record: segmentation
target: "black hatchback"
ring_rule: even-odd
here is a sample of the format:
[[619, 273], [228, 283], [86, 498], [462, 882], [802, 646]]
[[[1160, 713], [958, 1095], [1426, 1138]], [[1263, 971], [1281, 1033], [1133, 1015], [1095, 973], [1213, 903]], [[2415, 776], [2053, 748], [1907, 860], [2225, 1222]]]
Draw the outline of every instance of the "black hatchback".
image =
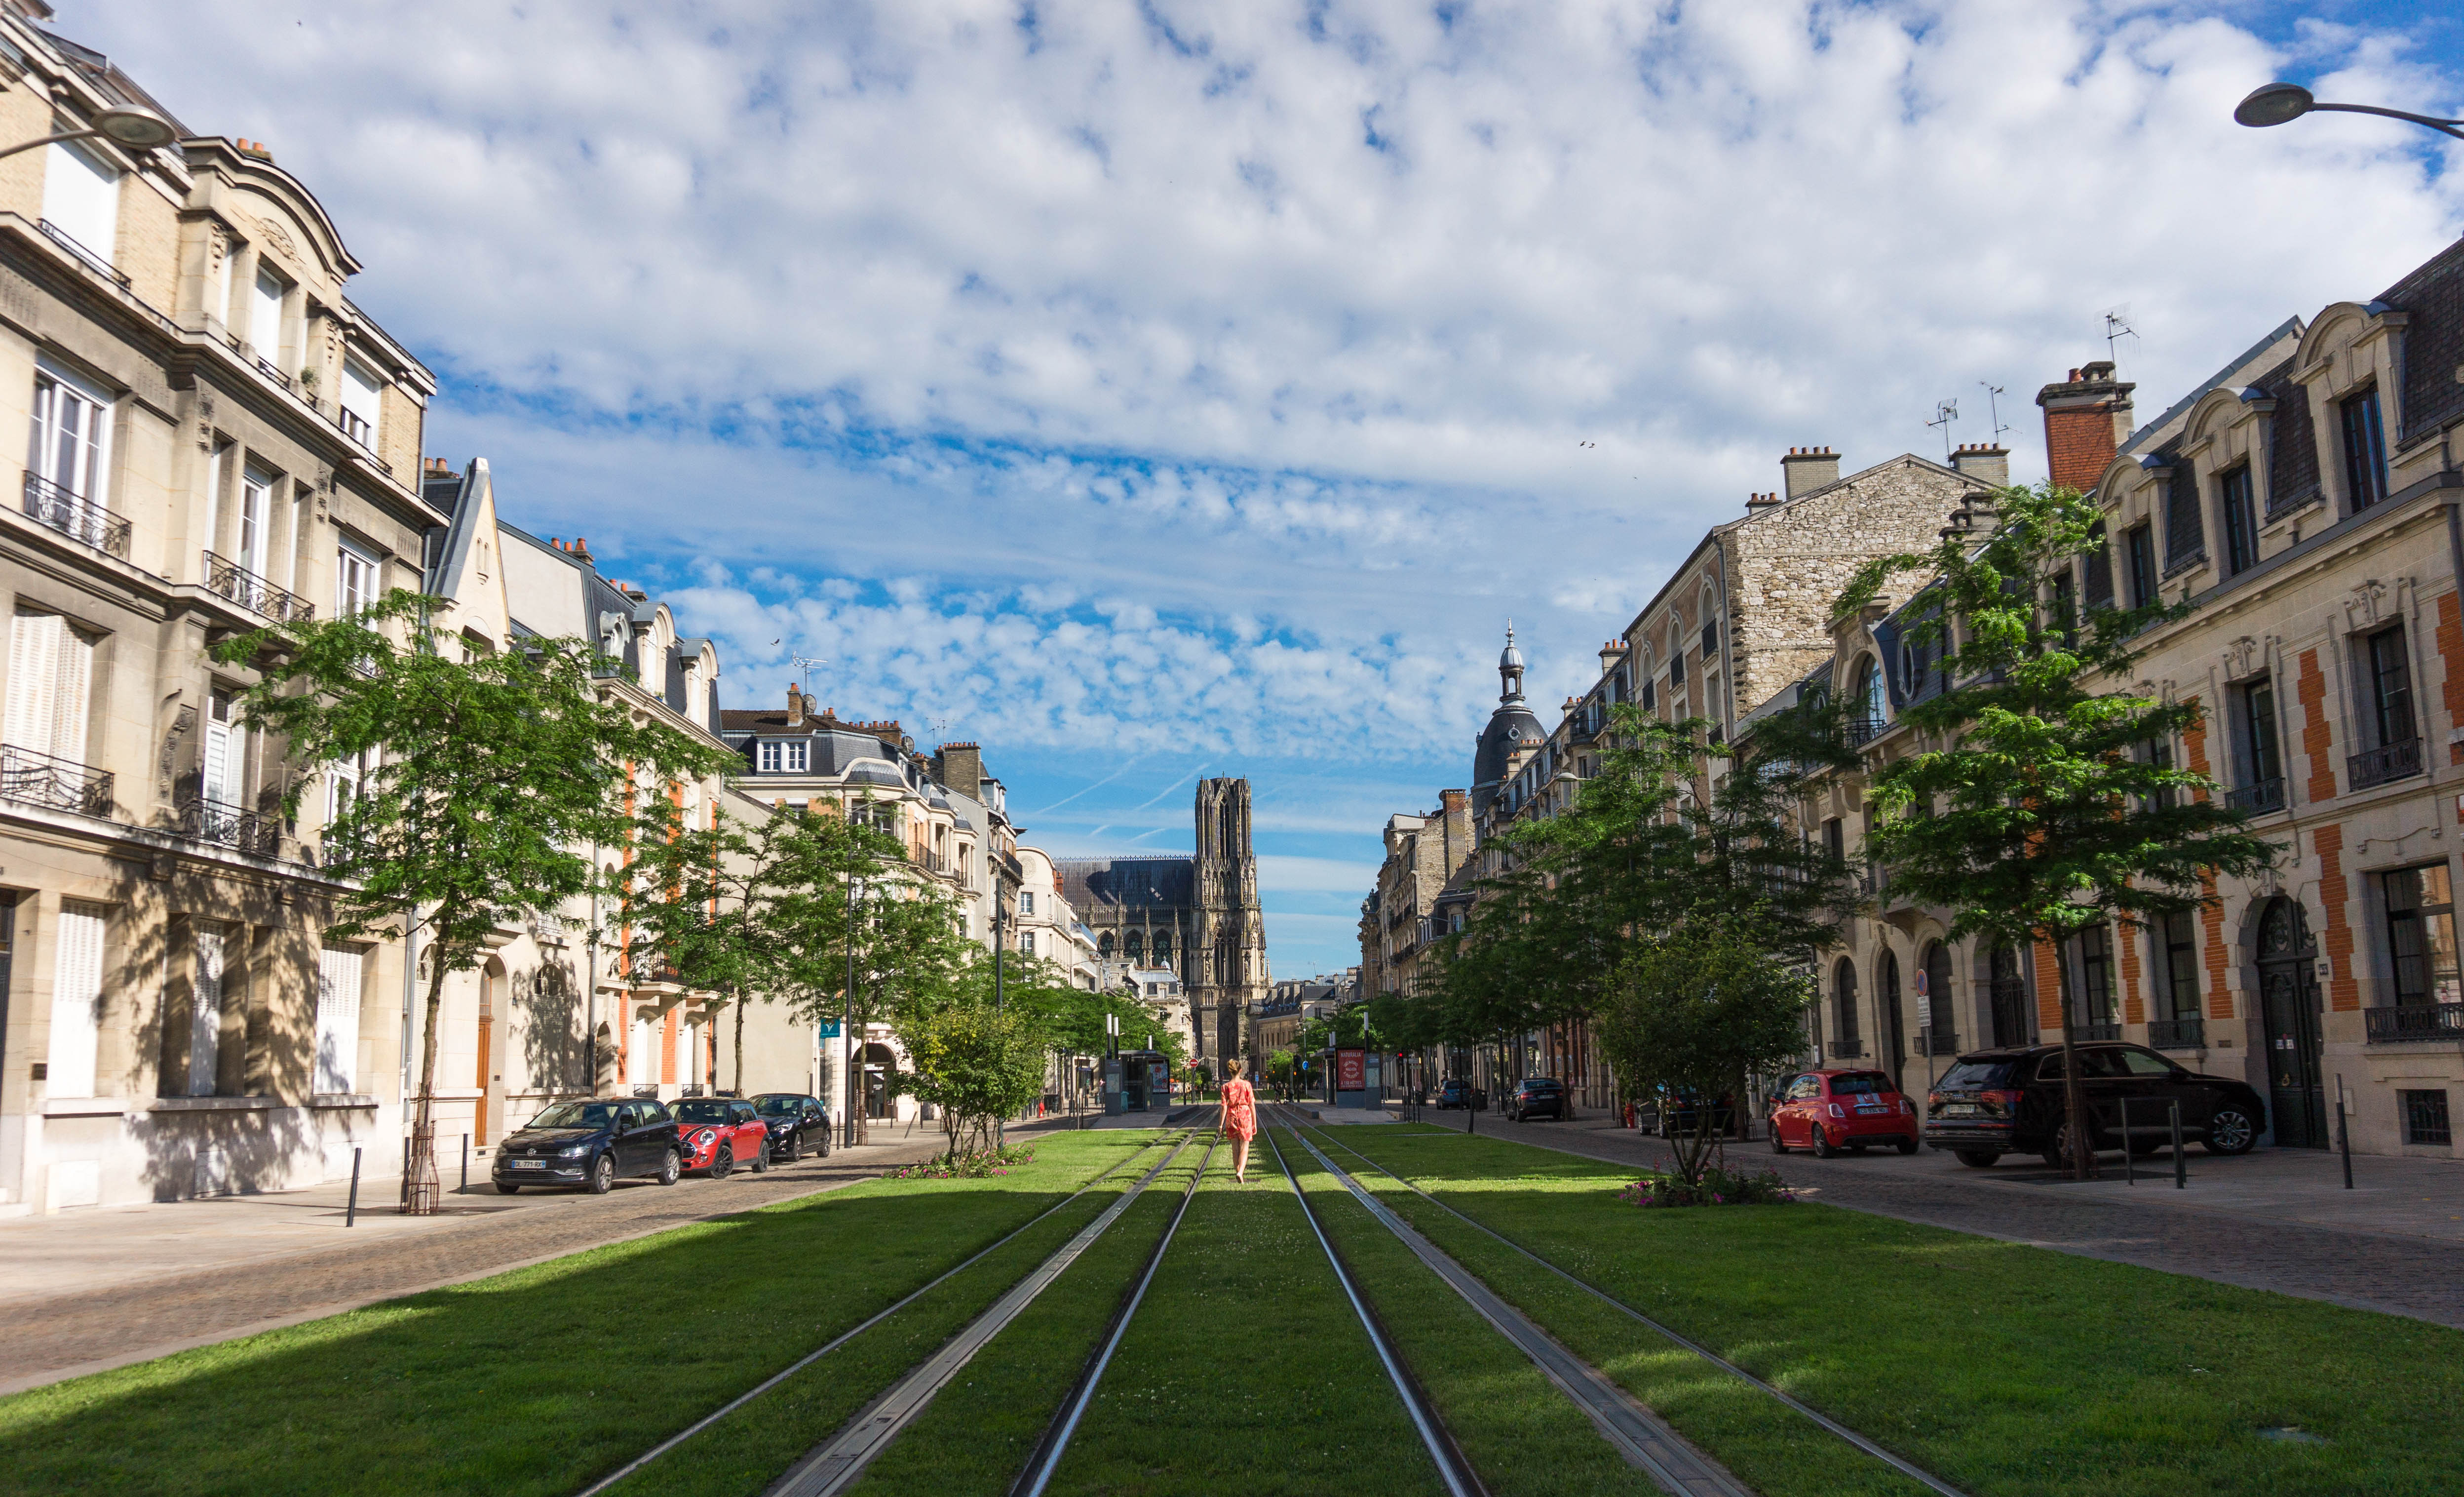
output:
[[[2092, 1148], [2152, 1154], [2169, 1142], [2171, 1107], [2178, 1105], [2185, 1138], [2199, 1141], [2211, 1154], [2236, 1155], [2250, 1152], [2266, 1127], [2266, 1108], [2255, 1089], [2238, 1079], [2191, 1072], [2159, 1052], [2126, 1043], [2098, 1042], [2075, 1045]], [[1930, 1090], [1923, 1132], [1927, 1146], [1950, 1151], [1964, 1163], [1983, 1169], [2007, 1153], [2038, 1155], [2057, 1168], [2067, 1161], [2063, 1057], [2059, 1045], [1984, 1050], [1963, 1056]]]
[[759, 1116], [768, 1127], [768, 1145], [772, 1159], [781, 1162], [797, 1162], [808, 1153], [826, 1157], [831, 1150], [831, 1125], [823, 1102], [811, 1095], [789, 1093], [759, 1093], [750, 1099]]
[[682, 1163], [677, 1123], [665, 1106], [655, 1099], [580, 1099], [555, 1104], [499, 1142], [493, 1160], [492, 1178], [500, 1193], [511, 1195], [527, 1186], [578, 1185], [595, 1194], [607, 1194], [618, 1178], [649, 1177], [668, 1185], [677, 1182]]
[[1519, 1080], [1504, 1106], [1504, 1114], [1509, 1121], [1522, 1122], [1540, 1116], [1562, 1120], [1566, 1117], [1567, 1099], [1562, 1084], [1554, 1078], [1537, 1077]]

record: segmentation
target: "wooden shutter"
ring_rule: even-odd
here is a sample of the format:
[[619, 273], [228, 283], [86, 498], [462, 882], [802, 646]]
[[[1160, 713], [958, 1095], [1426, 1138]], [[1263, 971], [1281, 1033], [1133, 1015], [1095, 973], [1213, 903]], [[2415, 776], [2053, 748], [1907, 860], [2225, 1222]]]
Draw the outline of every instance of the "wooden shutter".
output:
[[328, 946], [320, 951], [319, 992], [316, 1027], [315, 1091], [325, 1093], [355, 1093], [364, 958], [357, 949]]
[[195, 926], [195, 960], [192, 980], [187, 1094], [194, 1096], [213, 1095], [217, 1090], [218, 1052], [225, 957], [225, 932], [218, 926], [201, 922]]
[[89, 1097], [95, 1094], [106, 912], [99, 906], [64, 902], [59, 918], [48, 1059], [49, 1096], [69, 1098]]

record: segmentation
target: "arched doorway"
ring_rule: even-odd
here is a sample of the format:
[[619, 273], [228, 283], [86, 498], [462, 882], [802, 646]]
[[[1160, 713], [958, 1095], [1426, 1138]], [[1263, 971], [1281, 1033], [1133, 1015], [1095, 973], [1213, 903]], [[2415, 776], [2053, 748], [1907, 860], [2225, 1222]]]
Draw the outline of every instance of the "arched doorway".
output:
[[1924, 973], [1926, 1025], [1929, 1035], [1928, 1054], [1937, 1056], [1955, 1055], [1959, 1048], [1955, 1002], [1953, 998], [1953, 962], [1947, 943], [1936, 941], [1927, 946], [1924, 963]]
[[890, 1119], [895, 1116], [895, 1094], [892, 1084], [898, 1068], [894, 1053], [886, 1046], [875, 1043], [864, 1045], [859, 1052], [862, 1068], [862, 1105], [864, 1117], [874, 1119]]
[[2329, 1145], [2321, 1060], [2319, 988], [2316, 980], [2317, 948], [2307, 927], [2305, 912], [2297, 900], [2280, 896], [2271, 901], [2259, 919], [2256, 952], [2262, 1018], [2266, 1034], [2271, 1118], [2277, 1146], [2325, 1149]]
[[1852, 959], [1841, 958], [1836, 965], [1834, 974], [1835, 1025], [1832, 1052], [1837, 1057], [1856, 1058], [1863, 1056], [1858, 1011], [1858, 978]]
[[2016, 949], [2007, 944], [1994, 947], [1989, 958], [1989, 997], [1993, 1045], [2006, 1047], [2032, 1044], [2035, 1030], [2029, 1009], [2026, 986]]
[[1900, 966], [1895, 953], [1885, 946], [1878, 961], [1877, 997], [1880, 1019], [1878, 1042], [1883, 1048], [1878, 1059], [1892, 1071], [1895, 1085], [1905, 1091], [1900, 1078], [1905, 1053]]

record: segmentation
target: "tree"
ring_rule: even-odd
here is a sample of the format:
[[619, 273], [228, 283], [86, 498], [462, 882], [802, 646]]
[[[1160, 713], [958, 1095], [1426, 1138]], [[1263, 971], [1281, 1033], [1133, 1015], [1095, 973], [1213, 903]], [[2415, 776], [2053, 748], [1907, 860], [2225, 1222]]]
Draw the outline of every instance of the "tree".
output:
[[1999, 528], [1985, 541], [1954, 534], [1928, 552], [1881, 558], [1863, 568], [1838, 601], [1842, 613], [1866, 607], [1892, 577], [1926, 571], [1932, 602], [1910, 637], [1939, 646], [1950, 689], [1901, 711], [1920, 747], [1881, 767], [1871, 783], [1879, 818], [1866, 846], [1902, 893], [1950, 912], [1952, 939], [1975, 933], [2025, 949], [2041, 940], [2056, 952], [2065, 1077], [2065, 1147], [2079, 1178], [2096, 1173], [2088, 1126], [2076, 1078], [2070, 937], [2117, 918], [2130, 925], [2212, 904], [2218, 874], [2252, 875], [2273, 864], [2277, 848], [2247, 831], [2245, 815], [2225, 805], [2213, 782], [2150, 751], [2203, 722], [2197, 698], [2169, 701], [2100, 684], [2130, 682], [2139, 653], [2134, 642], [2149, 626], [2186, 615], [2188, 604], [2070, 612], [2067, 592], [2044, 587], [2095, 543], [2098, 509], [2074, 490], [2043, 485], [1999, 491]]
[[434, 1210], [433, 1110], [438, 1021], [446, 975], [479, 967], [498, 929], [561, 917], [561, 907], [600, 885], [593, 848], [621, 843], [631, 825], [627, 801], [638, 784], [715, 772], [734, 756], [635, 714], [602, 693], [607, 661], [584, 640], [531, 638], [510, 652], [473, 651], [432, 622], [437, 601], [398, 589], [365, 611], [343, 619], [279, 624], [225, 641], [212, 651], [219, 662], [256, 667], [261, 680], [241, 696], [243, 721], [287, 739], [292, 760], [305, 771], [284, 792], [284, 813], [292, 816], [319, 775], [346, 765], [365, 767], [336, 793], [337, 814], [323, 840], [328, 868], [341, 883], [328, 936], [391, 938], [416, 918], [427, 928], [429, 967], [409, 1174], [411, 1212]]
[[1815, 1000], [1811, 980], [1767, 950], [1758, 932], [1743, 932], [1720, 920], [1705, 917], [1636, 947], [1620, 963], [1595, 1028], [1604, 1052], [1630, 1088], [1658, 1090], [1670, 1101], [1691, 1102], [1694, 1128], [1671, 1134], [1677, 1172], [1688, 1186], [1700, 1184], [1718, 1136], [1716, 1100], [1748, 1075], [1789, 1065], [1804, 1048], [1804, 1015]]
[[892, 1024], [913, 1063], [913, 1070], [900, 1080], [903, 1089], [938, 1109], [951, 1161], [995, 1150], [998, 1124], [1040, 1094], [1044, 1077], [1044, 1034], [1034, 1015], [1019, 1008], [995, 1007], [980, 992], [970, 992], [961, 1002], [915, 1005], [902, 1011]]

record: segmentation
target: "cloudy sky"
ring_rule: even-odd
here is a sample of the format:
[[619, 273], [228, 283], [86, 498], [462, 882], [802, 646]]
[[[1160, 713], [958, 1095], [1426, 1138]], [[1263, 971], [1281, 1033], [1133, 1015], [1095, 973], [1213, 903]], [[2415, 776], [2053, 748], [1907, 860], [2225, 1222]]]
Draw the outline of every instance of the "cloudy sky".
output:
[[262, 140], [323, 199], [367, 269], [353, 295], [442, 377], [429, 451], [490, 457], [507, 517], [539, 534], [583, 534], [615, 573], [662, 592], [722, 645], [734, 702], [779, 696], [803, 655], [823, 702], [983, 744], [1036, 841], [1060, 852], [1186, 850], [1195, 778], [1245, 773], [1255, 784], [1274, 969], [1287, 977], [1347, 964], [1383, 820], [1465, 782], [1505, 620], [1514, 619], [1544, 703], [1590, 683], [1598, 644], [1626, 622], [1707, 523], [1736, 514], [1790, 444], [1833, 444], [1852, 467], [1943, 446], [1936, 403], [1956, 400], [1955, 441], [1990, 440], [1996, 404], [2021, 476], [2041, 472], [2034, 390], [2105, 347], [2103, 312], [2127, 307], [2118, 357], [2151, 414], [2288, 315], [2377, 291], [2464, 231], [2464, 148], [2394, 123], [2324, 116], [2256, 133], [2228, 119], [2243, 92], [2281, 76], [2336, 98], [2464, 115], [2464, 24], [2435, 5], [2213, 4], [1250, 0], [907, 0], [867, 5], [58, 3], [58, 30], [114, 55], [195, 130]]

